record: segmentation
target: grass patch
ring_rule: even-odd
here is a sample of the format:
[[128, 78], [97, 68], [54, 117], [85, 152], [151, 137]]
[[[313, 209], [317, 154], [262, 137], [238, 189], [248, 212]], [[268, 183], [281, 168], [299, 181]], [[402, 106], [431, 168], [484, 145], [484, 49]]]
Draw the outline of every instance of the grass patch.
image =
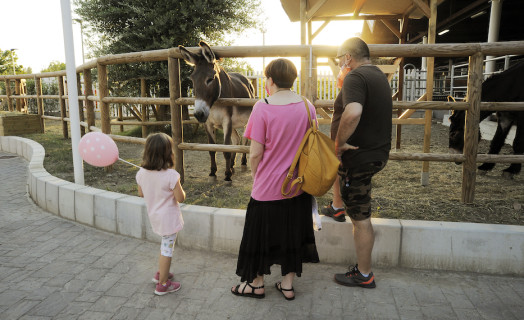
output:
[[[503, 178], [500, 173], [507, 165], [499, 164], [486, 175], [477, 175], [475, 202], [471, 204], [461, 203], [462, 166], [451, 163], [430, 162], [430, 184], [424, 187], [420, 185], [422, 163], [417, 161], [390, 161], [384, 170], [373, 178], [372, 216], [379, 218], [418, 220], [469, 222], [519, 225], [524, 225], [524, 178], [522, 173], [511, 180]], [[184, 151], [185, 188], [187, 195], [186, 203], [207, 206], [241, 209], [245, 209], [250, 197], [252, 181], [249, 169], [243, 171], [240, 167], [240, 156], [237, 154], [237, 164], [233, 178], [233, 184], [229, 186], [223, 183], [224, 161], [221, 153], [216, 154], [218, 169], [218, 182], [209, 183], [208, 178], [210, 161], [208, 152]], [[58, 121], [46, 121], [46, 133], [25, 135], [43, 145], [46, 151], [44, 166], [51, 174], [69, 181], [74, 181], [71, 147], [70, 140], [62, 138], [62, 129]], [[84, 173], [86, 185], [101, 189], [137, 196], [135, 177], [137, 169], [122, 162], [116, 162], [110, 172], [85, 164]], [[424, 126], [412, 125], [402, 127], [402, 152], [422, 152]], [[434, 123], [432, 127], [431, 152], [447, 153], [447, 127]], [[125, 160], [140, 165], [143, 145], [117, 143], [120, 155]], [[202, 126], [184, 125], [184, 142], [207, 143], [207, 137]], [[123, 127], [127, 129], [122, 133], [115, 129], [113, 133], [141, 137], [141, 127]], [[321, 206], [327, 204], [332, 196], [331, 192], [317, 199]], [[489, 142], [482, 140], [478, 152], [487, 153]], [[501, 154], [512, 154], [511, 146], [505, 145]], [[323, 132], [328, 130], [328, 126], [322, 126]], [[217, 140], [222, 141], [221, 131]]]

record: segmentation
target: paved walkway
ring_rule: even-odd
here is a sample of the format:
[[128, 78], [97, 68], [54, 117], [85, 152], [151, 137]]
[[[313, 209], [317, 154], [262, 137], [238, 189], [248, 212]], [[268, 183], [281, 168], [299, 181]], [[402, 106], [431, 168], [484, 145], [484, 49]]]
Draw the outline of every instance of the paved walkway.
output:
[[157, 268], [158, 244], [103, 232], [52, 215], [39, 208], [28, 198], [25, 185], [27, 174], [27, 161], [8, 153], [0, 152], [0, 319], [254, 319], [524, 319], [524, 278], [404, 269], [375, 269], [378, 287], [374, 290], [342, 287], [332, 281], [333, 273], [343, 271], [345, 266], [321, 264], [306, 264], [303, 276], [295, 281], [296, 300], [287, 302], [272, 286], [279, 279], [277, 267], [273, 267], [273, 274], [266, 278], [266, 298], [261, 300], [236, 297], [229, 293], [229, 288], [239, 280], [234, 273], [236, 256], [176, 248], [173, 269], [182, 286], [181, 291], [160, 297], [153, 295], [154, 287], [150, 279]]

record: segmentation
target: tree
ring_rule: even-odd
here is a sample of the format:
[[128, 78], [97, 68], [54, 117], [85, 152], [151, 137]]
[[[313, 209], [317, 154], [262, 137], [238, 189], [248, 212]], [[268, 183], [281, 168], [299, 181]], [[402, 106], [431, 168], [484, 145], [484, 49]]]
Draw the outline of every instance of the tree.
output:
[[17, 51], [5, 50], [0, 49], [0, 75], [12, 75], [13, 73], [13, 61], [14, 59], [15, 70], [17, 74], [22, 74], [26, 73], [26, 71], [22, 65], [17, 65], [16, 63], [18, 59], [16, 52]]
[[[82, 18], [87, 36], [87, 43], [93, 49], [94, 56], [171, 48], [179, 45], [196, 46], [201, 39], [213, 45], [227, 45], [224, 35], [243, 31], [248, 28], [256, 28], [259, 23], [256, 13], [261, 11], [259, 0], [95, 0], [77, 0], [75, 12]], [[112, 66], [108, 68], [113, 95], [118, 91], [139, 90], [138, 78], [147, 78], [151, 89], [154, 88], [159, 96], [168, 96], [167, 62], [154, 62], [150, 63], [140, 63]], [[181, 66], [182, 72], [182, 88], [183, 96], [189, 86], [189, 68], [184, 62]], [[89, 40], [98, 35], [98, 41]]]
[[66, 64], [62, 62], [56, 61], [52, 61], [47, 68], [41, 70], [42, 73], [47, 72], [53, 72], [57, 71], [66, 70]]

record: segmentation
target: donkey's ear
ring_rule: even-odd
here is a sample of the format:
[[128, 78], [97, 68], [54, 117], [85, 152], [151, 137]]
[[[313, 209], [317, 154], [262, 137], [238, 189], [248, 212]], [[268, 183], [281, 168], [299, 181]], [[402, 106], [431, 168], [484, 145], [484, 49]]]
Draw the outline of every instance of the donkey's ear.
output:
[[197, 56], [194, 54], [190, 52], [184, 47], [181, 45], [179, 45], [179, 49], [181, 54], [185, 61], [189, 63], [190, 64], [195, 65], [197, 61]]
[[215, 63], [216, 59], [215, 54], [207, 43], [203, 41], [200, 41], [199, 46], [201, 47], [202, 53], [202, 54], [206, 60], [210, 63]]

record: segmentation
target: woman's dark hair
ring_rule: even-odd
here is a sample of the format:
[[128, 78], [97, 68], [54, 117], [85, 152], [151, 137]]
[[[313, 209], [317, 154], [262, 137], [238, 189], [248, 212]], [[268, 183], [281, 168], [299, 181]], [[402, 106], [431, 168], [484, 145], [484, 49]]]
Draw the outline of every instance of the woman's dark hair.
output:
[[142, 162], [141, 166], [145, 169], [150, 170], [154, 170], [158, 171], [174, 167], [173, 152], [173, 141], [170, 136], [164, 133], [153, 133], [148, 136], [146, 140], [143, 156]]
[[279, 58], [271, 61], [266, 67], [264, 73], [267, 78], [272, 78], [273, 82], [280, 88], [288, 89], [292, 87], [294, 82], [297, 77], [297, 70], [295, 66], [292, 61], [283, 58]]

